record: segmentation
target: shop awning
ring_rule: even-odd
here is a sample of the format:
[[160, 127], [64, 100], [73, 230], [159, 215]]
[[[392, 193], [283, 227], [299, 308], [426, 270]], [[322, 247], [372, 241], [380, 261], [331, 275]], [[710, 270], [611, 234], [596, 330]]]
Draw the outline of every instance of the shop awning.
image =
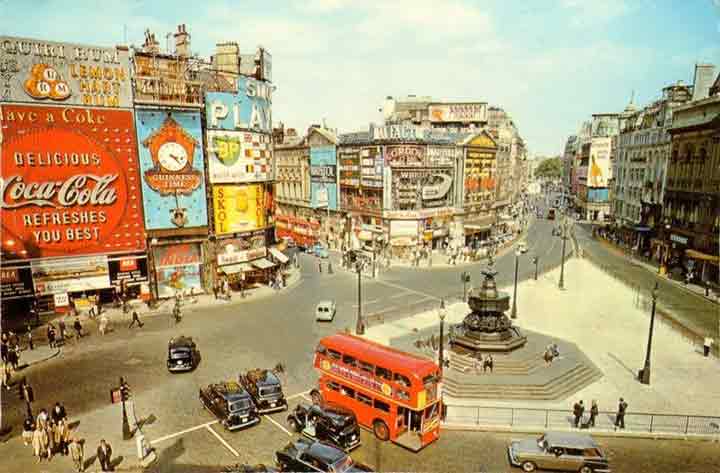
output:
[[707, 261], [714, 262], [720, 262], [720, 257], [716, 255], [712, 255], [701, 252], [696, 250], [690, 249], [686, 249], [685, 252], [686, 256], [694, 259]]
[[272, 267], [275, 266], [273, 263], [268, 260], [264, 258], [259, 258], [261, 259], [254, 260], [250, 262], [251, 264], [257, 268], [262, 269], [267, 269]]
[[250, 264], [246, 263], [237, 263], [234, 264], [222, 266], [218, 269], [227, 275], [232, 274], [242, 273], [244, 272], [253, 271], [254, 269]]
[[290, 259], [284, 254], [282, 252], [275, 248], [269, 248], [269, 251], [271, 255], [281, 263], [287, 263]]

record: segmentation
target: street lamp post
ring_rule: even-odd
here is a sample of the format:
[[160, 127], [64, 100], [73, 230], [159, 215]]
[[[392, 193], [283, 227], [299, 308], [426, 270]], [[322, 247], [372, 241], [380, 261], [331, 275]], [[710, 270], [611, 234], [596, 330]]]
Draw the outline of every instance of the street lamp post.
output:
[[440, 334], [439, 357], [439, 369], [440, 375], [442, 378], [444, 363], [444, 322], [446, 315], [446, 310], [444, 302], [444, 299], [441, 299], [441, 302], [439, 310], [440, 326]]
[[538, 278], [538, 268], [539, 258], [540, 257], [536, 256], [533, 258], [533, 262], [535, 266], [534, 279], [536, 282]]
[[511, 318], [513, 319], [517, 318], [517, 288], [518, 280], [519, 258], [520, 254], [519, 250], [515, 250], [515, 265], [514, 282], [514, 286], [513, 303], [511, 311]]
[[652, 291], [652, 307], [648, 339], [646, 355], [644, 366], [640, 371], [638, 376], [641, 383], [648, 385], [650, 384], [650, 377], [651, 361], [650, 361], [654, 323], [656, 308], [657, 293], [659, 285], [658, 285], [657, 281], [654, 288]]
[[564, 290], [564, 267], [566, 246], [566, 242], [568, 238], [569, 222], [568, 224], [567, 216], [565, 216], [561, 225], [562, 252], [561, 255], [561, 268], [559, 284], [559, 289]]
[[358, 311], [356, 325], [356, 335], [364, 335], [365, 329], [362, 316], [362, 274], [362, 262], [358, 259], [356, 259], [356, 269], [358, 277]]

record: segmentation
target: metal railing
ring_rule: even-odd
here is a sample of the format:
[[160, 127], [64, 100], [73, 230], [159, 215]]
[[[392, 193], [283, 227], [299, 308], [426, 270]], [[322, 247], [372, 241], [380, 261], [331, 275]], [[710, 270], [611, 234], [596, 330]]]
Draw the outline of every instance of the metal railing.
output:
[[[482, 427], [510, 427], [546, 430], [574, 428], [574, 416], [572, 412], [563, 410], [527, 408], [462, 406], [448, 405], [445, 424], [470, 425]], [[624, 419], [625, 426], [623, 431], [637, 433], [716, 435], [720, 436], [720, 417], [672, 414], [627, 412]], [[583, 430], [614, 430], [617, 417], [615, 412], [600, 411], [596, 418], [594, 427], [588, 426], [589, 416], [588, 408], [579, 423]]]
[[413, 316], [420, 313], [439, 309], [440, 300], [443, 299], [447, 305], [463, 301], [463, 293], [452, 293], [447, 294], [443, 297], [433, 298], [426, 298], [413, 302], [409, 302], [384, 309], [363, 316], [366, 327], [382, 324], [386, 322], [393, 321]]

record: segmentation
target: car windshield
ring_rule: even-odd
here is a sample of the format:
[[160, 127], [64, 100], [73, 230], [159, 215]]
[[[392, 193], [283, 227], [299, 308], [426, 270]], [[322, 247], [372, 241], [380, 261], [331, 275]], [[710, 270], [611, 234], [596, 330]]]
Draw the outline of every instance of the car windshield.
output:
[[339, 473], [344, 472], [352, 466], [353, 462], [352, 458], [350, 456], [346, 456], [331, 466], [331, 471]]
[[184, 359], [189, 357], [190, 356], [190, 352], [189, 350], [181, 349], [178, 349], [171, 351], [170, 356], [171, 359]]
[[332, 422], [335, 426], [342, 427], [348, 425], [354, 424], [354, 417], [348, 413], [340, 411], [334, 410], [326, 410], [326, 415]]
[[259, 391], [261, 397], [262, 396], [268, 396], [281, 393], [281, 389], [280, 386], [268, 386], [266, 387], [261, 387]]
[[231, 412], [235, 412], [247, 409], [249, 406], [249, 401], [245, 399], [237, 401], [230, 403], [229, 408]]

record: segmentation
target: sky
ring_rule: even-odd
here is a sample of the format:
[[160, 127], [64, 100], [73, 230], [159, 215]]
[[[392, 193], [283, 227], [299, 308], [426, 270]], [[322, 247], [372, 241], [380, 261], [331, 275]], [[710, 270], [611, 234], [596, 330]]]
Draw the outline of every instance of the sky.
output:
[[258, 44], [270, 50], [273, 58], [273, 81], [277, 88], [273, 98], [273, 120], [301, 130], [322, 120], [344, 132], [367, 130], [369, 122], [381, 122], [380, 108], [386, 96], [426, 95], [438, 100], [479, 101], [503, 107], [513, 118], [531, 153], [546, 155], [561, 153], [567, 136], [576, 132], [581, 122], [594, 113], [623, 111], [634, 91], [635, 103], [642, 106], [660, 97], [661, 88], [679, 80], [692, 84], [694, 63], [709, 62], [720, 65], [720, 0], [288, 0], [116, 1], [0, 0], [0, 34], [108, 46], [119, 44], [141, 45], [148, 27], [165, 46], [165, 38], [183, 22], [191, 36], [191, 51], [209, 58], [218, 42], [236, 41], [244, 54], [253, 54]]

